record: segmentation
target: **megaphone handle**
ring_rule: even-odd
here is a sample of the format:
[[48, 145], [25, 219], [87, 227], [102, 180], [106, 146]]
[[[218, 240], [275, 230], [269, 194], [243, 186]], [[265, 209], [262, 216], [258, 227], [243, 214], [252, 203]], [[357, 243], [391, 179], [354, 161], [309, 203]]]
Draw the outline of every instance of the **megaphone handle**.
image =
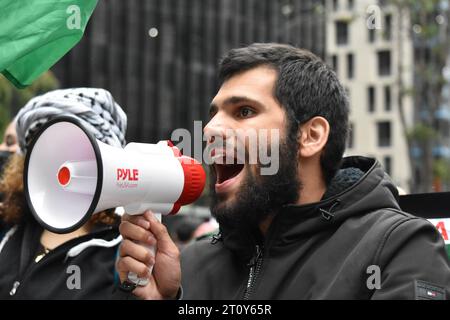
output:
[[[134, 283], [139, 286], [145, 286], [149, 283], [149, 279], [145, 278], [139, 278], [138, 275], [132, 272], [129, 272], [128, 276], [128, 280]], [[157, 247], [144, 244], [143, 246], [151, 252], [154, 257], [155, 257], [156, 253], [156, 248]], [[154, 213], [155, 218], [160, 222], [161, 222], [161, 214], [159, 213]], [[150, 275], [152, 272], [153, 266], [152, 266], [150, 268], [149, 266]]]

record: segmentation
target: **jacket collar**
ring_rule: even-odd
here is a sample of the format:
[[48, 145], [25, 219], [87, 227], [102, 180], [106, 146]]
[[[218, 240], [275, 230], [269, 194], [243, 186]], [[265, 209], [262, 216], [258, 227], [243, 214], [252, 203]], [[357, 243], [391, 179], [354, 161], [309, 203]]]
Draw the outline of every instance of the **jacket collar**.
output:
[[[239, 258], [248, 261], [253, 255], [256, 244], [263, 245], [265, 248], [275, 252], [284, 250], [291, 243], [306, 239], [326, 229], [335, 228], [350, 217], [369, 213], [380, 208], [388, 208], [400, 209], [398, 205], [398, 193], [396, 188], [385, 173], [377, 160], [363, 157], [348, 157], [343, 160], [343, 164], [340, 171], [330, 184], [323, 199], [319, 202], [302, 205], [284, 205], [275, 216], [264, 239], [258, 229], [252, 230], [231, 230], [221, 227], [221, 239], [226, 247], [237, 254]], [[353, 177], [348, 177], [345, 172], [352, 172]], [[337, 180], [340, 185], [335, 185]], [[339, 178], [339, 174], [344, 175]]]

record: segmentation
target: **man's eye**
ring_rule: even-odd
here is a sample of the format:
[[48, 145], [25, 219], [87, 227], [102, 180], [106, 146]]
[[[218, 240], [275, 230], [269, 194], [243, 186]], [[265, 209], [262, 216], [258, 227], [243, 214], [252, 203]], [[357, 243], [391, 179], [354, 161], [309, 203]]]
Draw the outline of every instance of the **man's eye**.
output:
[[246, 118], [251, 116], [255, 114], [255, 113], [251, 108], [247, 107], [243, 107], [239, 109], [238, 116], [241, 118]]

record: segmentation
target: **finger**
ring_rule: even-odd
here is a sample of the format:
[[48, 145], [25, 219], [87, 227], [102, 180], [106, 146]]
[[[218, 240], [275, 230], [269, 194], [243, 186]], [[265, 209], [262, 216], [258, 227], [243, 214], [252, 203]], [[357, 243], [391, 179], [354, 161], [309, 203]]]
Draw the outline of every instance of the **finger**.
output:
[[125, 239], [130, 239], [136, 241], [141, 242], [145, 244], [149, 244], [153, 241], [154, 237], [151, 232], [146, 230], [140, 226], [134, 224], [129, 221], [122, 221], [119, 227], [119, 231], [124, 238]]
[[122, 257], [118, 259], [117, 265], [117, 269], [119, 273], [119, 275], [122, 281], [126, 279], [127, 279], [129, 271], [130, 272], [136, 273], [139, 278], [149, 278], [150, 276], [150, 271], [149, 266], [146, 265], [141, 262], [136, 260], [129, 256], [125, 256], [127, 257]]
[[[149, 266], [154, 264], [155, 259], [152, 253], [149, 249], [144, 247], [129, 240], [124, 240], [120, 246], [119, 253], [120, 257], [124, 257], [129, 256]], [[154, 243], [151, 245], [156, 245], [156, 241], [154, 238]]]
[[151, 212], [146, 212], [143, 216], [150, 221], [150, 230], [153, 235], [157, 241], [157, 248], [159, 252], [162, 252], [174, 258], [179, 258], [179, 251], [177, 247], [171, 238], [166, 227], [162, 223], [157, 220]]
[[137, 286], [133, 292], [131, 293], [136, 296], [142, 299], [149, 300], [162, 300], [163, 298], [158, 292], [155, 288], [155, 279], [153, 275], [152, 275], [147, 279], [149, 279], [149, 283], [145, 286]]
[[142, 227], [143, 228], [148, 230], [150, 225], [150, 223], [145, 219], [143, 214], [141, 215], [134, 215], [124, 214], [122, 217], [122, 221], [127, 221], [131, 223]]

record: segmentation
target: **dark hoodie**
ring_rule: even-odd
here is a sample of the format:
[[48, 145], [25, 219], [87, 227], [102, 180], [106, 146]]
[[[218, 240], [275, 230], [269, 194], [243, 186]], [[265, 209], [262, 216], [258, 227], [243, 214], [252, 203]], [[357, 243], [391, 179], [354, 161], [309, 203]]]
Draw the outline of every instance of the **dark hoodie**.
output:
[[301, 206], [293, 205], [284, 206], [275, 217], [265, 237], [221, 228], [221, 233], [211, 240], [198, 241], [182, 252], [182, 282], [185, 299], [432, 299], [441, 299], [450, 294], [450, 268], [442, 237], [430, 222], [400, 211], [397, 201], [397, 190], [376, 160], [360, 157], [345, 158], [342, 168], [330, 185], [322, 201]]
[[121, 239], [118, 230], [118, 221], [114, 226], [100, 225], [95, 226], [89, 234], [70, 240], [51, 251], [36, 263], [35, 258], [40, 252], [40, 239], [43, 229], [31, 216], [31, 214], [26, 214], [22, 223], [8, 230], [0, 239], [0, 299], [109, 299], [114, 298], [116, 289], [115, 272], [115, 262], [119, 243]]

